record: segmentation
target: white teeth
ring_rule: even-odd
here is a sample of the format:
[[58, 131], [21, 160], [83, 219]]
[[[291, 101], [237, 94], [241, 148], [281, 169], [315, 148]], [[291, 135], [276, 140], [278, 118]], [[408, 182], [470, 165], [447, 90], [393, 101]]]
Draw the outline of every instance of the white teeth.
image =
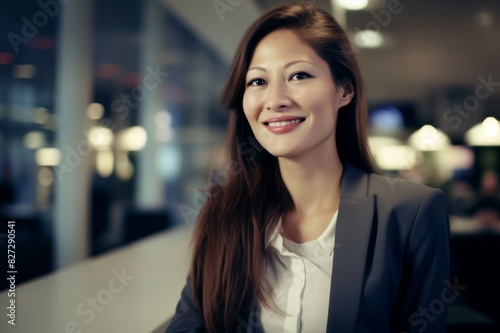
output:
[[294, 123], [299, 123], [300, 121], [300, 119], [297, 119], [288, 121], [274, 122], [269, 122], [268, 125], [272, 127], [276, 127], [285, 126]]

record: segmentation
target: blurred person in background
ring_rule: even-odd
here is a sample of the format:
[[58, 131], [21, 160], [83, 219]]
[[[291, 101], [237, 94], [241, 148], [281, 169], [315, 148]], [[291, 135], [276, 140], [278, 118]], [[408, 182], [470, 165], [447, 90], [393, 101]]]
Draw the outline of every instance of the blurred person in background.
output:
[[246, 33], [238, 49], [222, 95], [223, 104], [231, 113], [226, 140], [228, 145], [226, 169], [221, 171], [228, 177], [224, 184], [213, 184], [208, 190], [208, 199], [198, 218], [194, 236], [194, 253], [189, 277], [167, 332], [422, 332], [446, 332], [446, 303], [430, 319], [426, 314], [433, 301], [441, 299], [445, 280], [449, 278], [448, 221], [445, 198], [440, 190], [375, 174], [367, 143], [367, 111], [358, 66], [346, 34], [331, 16], [309, 2], [274, 7], [255, 22]]
[[480, 185], [477, 202], [473, 205], [472, 210], [473, 219], [476, 229], [486, 231], [492, 231], [490, 230], [500, 231], [500, 209], [499, 186], [498, 174], [492, 170], [487, 170], [481, 176]]

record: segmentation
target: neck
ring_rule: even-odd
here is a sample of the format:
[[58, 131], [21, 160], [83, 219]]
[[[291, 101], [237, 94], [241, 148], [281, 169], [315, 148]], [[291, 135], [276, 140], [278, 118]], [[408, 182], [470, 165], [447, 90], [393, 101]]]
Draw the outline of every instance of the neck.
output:
[[319, 213], [332, 213], [337, 210], [340, 199], [341, 180], [342, 176], [343, 168], [342, 164], [336, 152], [333, 154], [323, 154], [312, 159], [299, 159], [279, 158], [279, 165], [282, 178], [290, 194], [293, 201], [295, 213], [301, 216], [310, 216]]

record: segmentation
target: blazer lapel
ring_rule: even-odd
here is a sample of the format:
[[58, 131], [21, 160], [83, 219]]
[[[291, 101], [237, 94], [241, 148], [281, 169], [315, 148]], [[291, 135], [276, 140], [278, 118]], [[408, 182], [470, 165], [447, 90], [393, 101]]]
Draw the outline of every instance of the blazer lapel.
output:
[[365, 265], [374, 212], [375, 195], [368, 195], [368, 177], [366, 173], [345, 163], [342, 181], [340, 204], [336, 229], [335, 244], [327, 328], [327, 332], [340, 332], [347, 333], [354, 332], [363, 284]]

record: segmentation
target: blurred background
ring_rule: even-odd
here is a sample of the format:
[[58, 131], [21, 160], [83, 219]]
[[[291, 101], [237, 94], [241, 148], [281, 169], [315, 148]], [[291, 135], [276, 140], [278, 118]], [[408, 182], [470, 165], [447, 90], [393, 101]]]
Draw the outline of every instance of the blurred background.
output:
[[[237, 44], [246, 29], [265, 9], [292, 1], [273, 0], [1, 0], [0, 11], [0, 212], [2, 249], [7, 240], [7, 221], [16, 221], [16, 262], [24, 268], [17, 273], [17, 284], [27, 283], [89, 258], [103, 256], [152, 235], [171, 231], [194, 222], [204, 199], [200, 189], [207, 184], [209, 168], [222, 142], [228, 117], [218, 101]], [[330, 13], [346, 28], [354, 45], [365, 82], [370, 115], [370, 146], [378, 166], [384, 173], [441, 188], [447, 193], [451, 223], [453, 264], [452, 276], [468, 287], [457, 302], [475, 311], [468, 324], [479, 322], [484, 328], [500, 318], [497, 304], [499, 293], [500, 217], [499, 193], [500, 149], [500, 2], [493, 0], [398, 0], [320, 0], [315, 3]], [[0, 290], [9, 288], [5, 279], [1, 279]]]

